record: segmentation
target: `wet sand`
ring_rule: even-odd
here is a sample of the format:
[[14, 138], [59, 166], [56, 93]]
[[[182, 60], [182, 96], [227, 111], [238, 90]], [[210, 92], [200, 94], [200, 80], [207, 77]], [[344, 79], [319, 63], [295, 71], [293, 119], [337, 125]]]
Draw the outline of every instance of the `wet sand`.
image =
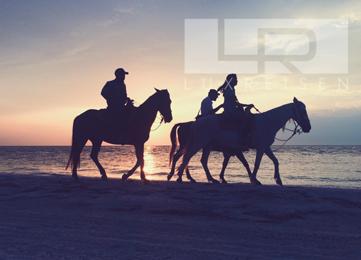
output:
[[121, 182], [118, 178], [104, 182], [96, 178], [81, 178], [79, 182], [74, 182], [69, 176], [51, 175], [13, 175], [0, 173], [0, 259], [240, 259], [249, 258], [268, 259], [272, 258], [293, 259], [321, 258], [328, 259], [361, 259], [361, 190], [348, 190], [325, 188], [261, 186], [257, 187], [246, 184], [215, 185], [207, 184], [183, 184], [160, 182], [155, 182], [145, 185], [137, 181]]

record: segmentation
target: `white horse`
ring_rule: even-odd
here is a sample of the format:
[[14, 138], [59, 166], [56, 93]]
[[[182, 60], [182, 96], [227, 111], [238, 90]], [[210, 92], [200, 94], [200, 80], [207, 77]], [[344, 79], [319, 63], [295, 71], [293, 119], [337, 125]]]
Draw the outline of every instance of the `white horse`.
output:
[[[294, 97], [293, 102], [273, 109], [266, 112], [254, 115], [251, 125], [251, 134], [250, 148], [256, 149], [256, 159], [252, 175], [250, 177], [251, 183], [256, 184], [261, 184], [257, 179], [257, 173], [264, 153], [271, 159], [274, 164], [274, 178], [277, 184], [282, 185], [281, 178], [279, 172], [279, 163], [270, 146], [274, 143], [277, 132], [284, 127], [288, 120], [294, 119], [301, 128], [303, 132], [308, 133], [312, 129], [305, 105]], [[236, 130], [227, 130], [222, 127], [222, 117], [218, 116], [211, 116], [206, 118], [198, 120], [192, 125], [192, 135], [185, 152], [182, 163], [178, 169], [178, 182], [182, 182], [182, 175], [190, 160], [199, 150], [203, 148], [203, 154], [209, 155], [212, 146], [222, 147], [223, 150], [239, 150], [240, 139]]]

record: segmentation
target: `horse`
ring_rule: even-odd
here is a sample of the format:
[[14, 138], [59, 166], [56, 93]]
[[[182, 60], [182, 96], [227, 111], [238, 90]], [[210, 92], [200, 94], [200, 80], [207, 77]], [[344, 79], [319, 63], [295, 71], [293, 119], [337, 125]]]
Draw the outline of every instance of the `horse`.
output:
[[[296, 98], [294, 98], [292, 103], [286, 104], [263, 113], [253, 115], [250, 131], [251, 131], [251, 138], [249, 147], [256, 150], [256, 157], [253, 172], [250, 177], [251, 184], [262, 185], [257, 179], [257, 175], [263, 155], [265, 154], [270, 158], [274, 165], [274, 178], [277, 184], [281, 186], [283, 185], [279, 172], [279, 163], [270, 146], [274, 143], [277, 132], [284, 127], [287, 122], [292, 119], [301, 127], [302, 132], [309, 133], [311, 129], [311, 125], [306, 108], [305, 104]], [[182, 182], [182, 175], [190, 160], [194, 155], [198, 151], [203, 148], [203, 151], [209, 154], [212, 143], [221, 146], [225, 149], [237, 149], [240, 138], [236, 130], [230, 131], [222, 128], [222, 118], [218, 116], [210, 116], [206, 118], [198, 120], [192, 125], [192, 134], [191, 139], [188, 143], [182, 162], [178, 169], [178, 182]]]
[[[171, 148], [169, 156], [169, 162], [171, 166], [171, 170], [167, 177], [168, 182], [172, 178], [175, 172], [176, 163], [186, 151], [186, 146], [189, 141], [191, 134], [191, 128], [194, 121], [189, 121], [191, 122], [178, 123], [174, 125], [172, 129], [170, 134], [171, 144]], [[222, 164], [222, 168], [219, 176], [222, 183], [227, 183], [224, 177], [225, 171], [231, 156], [236, 156], [242, 163], [246, 169], [249, 176], [251, 175], [251, 171], [249, 167], [248, 163], [240, 149], [236, 151], [225, 151], [212, 146], [212, 150], [222, 152], [224, 159]], [[212, 177], [210, 173], [207, 165], [208, 159], [207, 151], [203, 150], [207, 152], [202, 152], [201, 162], [202, 166], [205, 171], [208, 182], [219, 183], [217, 180]], [[192, 177], [189, 170], [188, 165], [185, 169], [187, 178], [191, 182], [196, 182]], [[177, 139], [179, 143], [179, 147], [176, 153], [177, 144]], [[177, 134], [178, 132], [178, 139]]]
[[75, 118], [73, 124], [72, 143], [69, 160], [67, 164], [66, 169], [71, 165], [72, 171], [72, 177], [78, 180], [77, 168], [80, 168], [80, 155], [87, 141], [90, 140], [92, 144], [92, 148], [90, 156], [96, 165], [100, 173], [102, 179], [106, 181], [107, 177], [105, 170], [97, 158], [103, 141], [112, 144], [125, 145], [123, 144], [134, 145], [137, 160], [134, 167], [121, 177], [123, 181], [127, 180], [137, 169], [140, 165], [140, 177], [143, 182], [147, 182], [144, 170], [144, 144], [149, 138], [149, 134], [158, 112], [160, 112], [163, 122], [168, 123], [172, 121], [171, 99], [168, 90], [161, 90], [155, 89], [156, 93], [151, 96], [142, 104], [138, 107], [134, 107], [130, 113], [128, 122], [131, 124], [126, 128], [127, 132], [116, 132], [109, 127], [104, 120], [104, 111], [91, 109], [86, 111]]

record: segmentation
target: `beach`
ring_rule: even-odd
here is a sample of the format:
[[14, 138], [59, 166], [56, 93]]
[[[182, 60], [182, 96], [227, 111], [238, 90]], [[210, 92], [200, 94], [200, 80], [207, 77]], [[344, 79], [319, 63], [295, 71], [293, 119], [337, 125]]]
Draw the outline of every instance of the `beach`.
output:
[[70, 176], [38, 174], [4, 174], [0, 175], [0, 259], [243, 259], [247, 258], [268, 259], [272, 258], [291, 259], [321, 258], [328, 259], [348, 258], [353, 259], [361, 259], [361, 190], [349, 189], [307, 187], [280, 187], [272, 185], [256, 186], [241, 183], [224, 185], [196, 184], [155, 181], [145, 185], [135, 180], [123, 183], [119, 178], [113, 178], [105, 182], [97, 178], [81, 177], [79, 182], [74, 181]]

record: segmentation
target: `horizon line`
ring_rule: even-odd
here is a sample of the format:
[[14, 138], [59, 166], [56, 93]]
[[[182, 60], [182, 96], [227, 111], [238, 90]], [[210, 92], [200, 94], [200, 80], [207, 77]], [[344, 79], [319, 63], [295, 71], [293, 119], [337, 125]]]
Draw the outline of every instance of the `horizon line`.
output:
[[[274, 144], [271, 146], [361, 146], [361, 144], [284, 144], [286, 145], [278, 144]], [[0, 148], [5, 147], [71, 147], [71, 143], [70, 145], [24, 145], [1, 145], [0, 143]], [[105, 144], [104, 147], [114, 147], [131, 146], [135, 146], [133, 145], [121, 145]], [[171, 146], [171, 144], [145, 144], [145, 146]], [[85, 147], [92, 147], [92, 145], [90, 143], [89, 145], [85, 145]], [[252, 150], [254, 149], [249, 149]]]

